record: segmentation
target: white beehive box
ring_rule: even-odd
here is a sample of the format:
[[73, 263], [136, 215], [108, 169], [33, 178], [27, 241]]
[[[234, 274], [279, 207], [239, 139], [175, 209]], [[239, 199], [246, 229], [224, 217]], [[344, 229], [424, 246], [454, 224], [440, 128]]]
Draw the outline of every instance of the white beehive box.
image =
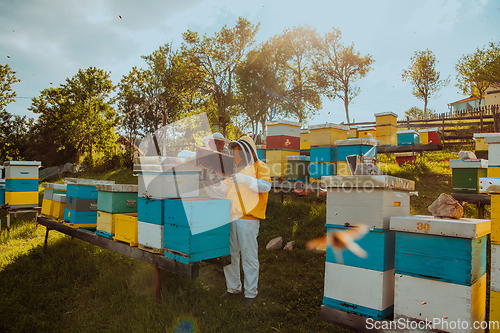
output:
[[496, 143], [494, 144], [489, 144], [488, 147], [488, 166], [492, 167], [499, 166], [500, 166], [500, 144]]
[[500, 178], [479, 178], [479, 192], [482, 193], [500, 193]]
[[[396, 274], [395, 279], [395, 289], [394, 316], [397, 321], [400, 318], [418, 321], [426, 320], [431, 321], [439, 321], [441, 325], [435, 325], [434, 328], [446, 332], [485, 332], [481, 329], [472, 329], [474, 321], [484, 321], [485, 317], [486, 293], [486, 274], [472, 286], [466, 286], [404, 275]], [[461, 329], [466, 326], [455, 326], [460, 321], [469, 328], [467, 329]]]
[[361, 224], [368, 224], [369, 228], [380, 229], [388, 229], [390, 224], [390, 216], [410, 216], [410, 197], [409, 192], [414, 190], [414, 182], [409, 180], [390, 176], [326, 176], [322, 178], [322, 184], [327, 187], [327, 223], [336, 225], [351, 226], [357, 226]]
[[392, 314], [392, 307], [394, 303], [394, 269], [388, 270], [384, 272], [356, 267], [333, 263], [325, 263], [325, 281], [323, 305], [340, 310], [366, 317], [374, 318], [380, 320]]
[[139, 246], [152, 249], [159, 250], [163, 249], [163, 225], [159, 225], [145, 222], [138, 221], [138, 242]]
[[500, 245], [496, 244], [491, 244], [491, 277], [490, 288], [491, 290], [496, 292], [500, 292]]
[[42, 163], [38, 161], [4, 161], [5, 173], [5, 179], [39, 179], [39, 169]]
[[300, 137], [301, 129], [301, 122], [295, 122], [282, 120], [267, 122], [266, 127], [267, 125], [266, 136], [274, 136], [283, 135], [295, 137]]

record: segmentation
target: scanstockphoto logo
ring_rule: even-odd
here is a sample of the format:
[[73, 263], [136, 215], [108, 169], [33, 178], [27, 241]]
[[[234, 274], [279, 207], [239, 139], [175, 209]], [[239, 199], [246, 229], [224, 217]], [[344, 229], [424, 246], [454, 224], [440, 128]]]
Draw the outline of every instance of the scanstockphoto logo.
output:
[[426, 318], [423, 320], [413, 320], [409, 318], [398, 318], [397, 320], [389, 321], [390, 320], [383, 321], [379, 321], [372, 318], [367, 318], [365, 327], [369, 330], [400, 330], [403, 332], [411, 330], [427, 331], [434, 330], [450, 332], [458, 331], [477, 330], [487, 330], [485, 329], [495, 330], [500, 328], [500, 323], [497, 321], [475, 321], [471, 323], [470, 321], [462, 320], [458, 318], [455, 320], [450, 320], [446, 317], [444, 318], [434, 318], [430, 319]]

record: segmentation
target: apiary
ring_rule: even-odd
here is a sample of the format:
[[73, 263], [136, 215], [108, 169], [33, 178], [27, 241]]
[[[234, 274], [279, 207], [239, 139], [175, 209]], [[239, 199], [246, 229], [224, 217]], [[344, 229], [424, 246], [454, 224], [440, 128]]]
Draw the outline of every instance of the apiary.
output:
[[413, 181], [389, 176], [335, 176], [333, 177], [322, 177], [322, 182], [327, 189], [327, 213], [326, 217], [327, 237], [334, 235], [339, 235], [346, 231], [351, 232], [360, 232], [364, 227], [366, 233], [360, 239], [356, 239], [356, 244], [365, 252], [365, 256], [353, 253], [347, 249], [332, 247], [327, 248], [327, 252], [325, 268], [325, 284], [322, 311], [322, 316], [327, 316], [329, 309], [335, 309], [362, 317], [366, 317], [380, 320], [389, 317], [393, 314], [394, 297], [394, 245], [395, 233], [389, 229], [391, 216], [409, 216], [410, 212], [409, 197], [409, 192], [414, 190], [415, 185]]
[[468, 332], [472, 330], [450, 330], [445, 327], [450, 323], [460, 321], [468, 322], [470, 329], [475, 321], [481, 321], [485, 320], [486, 304], [486, 275], [487, 237], [491, 229], [490, 221], [474, 219], [451, 219], [417, 215], [404, 217], [391, 217], [391, 230], [396, 231], [395, 266], [395, 297], [394, 312], [396, 318], [408, 318], [415, 321], [425, 320], [429, 318], [443, 318], [444, 322], [433, 328], [445, 331], [462, 332]]

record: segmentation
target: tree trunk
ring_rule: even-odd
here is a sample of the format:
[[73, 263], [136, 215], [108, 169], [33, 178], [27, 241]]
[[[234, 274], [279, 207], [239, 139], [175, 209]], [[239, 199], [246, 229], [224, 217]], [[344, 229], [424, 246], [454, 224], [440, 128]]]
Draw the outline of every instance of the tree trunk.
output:
[[350, 123], [348, 108], [349, 101], [347, 93], [347, 91], [345, 91], [344, 94], [344, 104], [346, 115], [347, 125], [351, 124]]
[[427, 98], [424, 98], [424, 109], [423, 111], [424, 119], [427, 119]]

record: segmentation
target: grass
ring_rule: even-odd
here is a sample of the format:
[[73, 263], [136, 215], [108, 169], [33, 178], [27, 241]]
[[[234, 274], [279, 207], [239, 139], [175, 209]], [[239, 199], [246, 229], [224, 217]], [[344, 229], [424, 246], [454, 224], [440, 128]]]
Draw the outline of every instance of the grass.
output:
[[[21, 215], [13, 221], [10, 239], [3, 232], [0, 241], [0, 332], [249, 332], [343, 332], [347, 331], [319, 321], [319, 313], [323, 295], [325, 254], [305, 251], [305, 243], [310, 239], [321, 236], [325, 233], [326, 197], [312, 194], [305, 198], [286, 193], [282, 204], [280, 193], [271, 193], [267, 210], [267, 218], [261, 222], [258, 239], [260, 267], [259, 294], [257, 306], [245, 310], [238, 301], [221, 302], [219, 297], [225, 290], [225, 280], [223, 275], [214, 265], [202, 264], [199, 277], [193, 280], [180, 277], [170, 272], [162, 272], [162, 290], [163, 302], [159, 303], [155, 297], [154, 267], [116, 254], [51, 230], [46, 254], [42, 250], [45, 227], [35, 227], [33, 216]], [[391, 156], [380, 155], [380, 159], [385, 165], [381, 167], [389, 174], [415, 180], [418, 195], [411, 198], [411, 213], [430, 215], [425, 209], [442, 193], [451, 193], [451, 174], [446, 160], [457, 157], [451, 151], [424, 153], [415, 165], [396, 166]], [[78, 177], [114, 180], [118, 183], [137, 183], [132, 171], [123, 169], [105, 173], [89, 172], [83, 173]], [[266, 251], [265, 246], [270, 239], [283, 236], [283, 243], [295, 241], [294, 251]], [[474, 218], [475, 210], [466, 208], [466, 215]], [[62, 177], [55, 182], [63, 182]]]

